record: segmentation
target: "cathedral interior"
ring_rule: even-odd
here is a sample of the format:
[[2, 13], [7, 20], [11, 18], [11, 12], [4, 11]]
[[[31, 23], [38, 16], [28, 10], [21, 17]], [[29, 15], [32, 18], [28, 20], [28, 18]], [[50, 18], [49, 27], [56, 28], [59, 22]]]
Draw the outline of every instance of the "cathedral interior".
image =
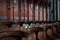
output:
[[0, 0], [0, 40], [60, 40], [60, 0]]

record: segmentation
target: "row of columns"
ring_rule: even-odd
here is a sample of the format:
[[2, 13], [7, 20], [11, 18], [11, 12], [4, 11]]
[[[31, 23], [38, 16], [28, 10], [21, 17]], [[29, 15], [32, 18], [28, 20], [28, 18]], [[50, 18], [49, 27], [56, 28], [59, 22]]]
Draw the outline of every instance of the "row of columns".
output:
[[[0, 3], [2, 5], [1, 7], [0, 8], [1, 8], [0, 11], [0, 15], [3, 16], [7, 16], [6, 19], [7, 17], [8, 21], [13, 21], [11, 20], [16, 21], [26, 21], [24, 22], [31, 21], [53, 21], [54, 19], [54, 21], [58, 20], [58, 4], [57, 6], [58, 2], [57, 4], [58, 1], [56, 0], [48, 0], [42, 1], [44, 0], [37, 0], [39, 1], [35, 0], [30, 0], [32, 1], [24, 0], [2, 0]], [[4, 8], [4, 13], [2, 14], [3, 9]], [[4, 6], [3, 5], [4, 3], [6, 5]], [[2, 6], [4, 7], [2, 9]], [[43, 3], [42, 4], [42, 2], [43, 2]], [[1, 17], [1, 19], [2, 19], [2, 18]]]

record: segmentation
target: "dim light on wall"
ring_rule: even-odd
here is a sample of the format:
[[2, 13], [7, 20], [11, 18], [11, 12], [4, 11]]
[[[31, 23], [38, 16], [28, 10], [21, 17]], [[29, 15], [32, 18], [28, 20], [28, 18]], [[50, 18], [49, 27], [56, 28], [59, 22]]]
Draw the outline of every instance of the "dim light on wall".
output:
[[14, 0], [15, 5], [17, 2], [17, 0]]
[[0, 16], [0, 19], [7, 19], [7, 16]]

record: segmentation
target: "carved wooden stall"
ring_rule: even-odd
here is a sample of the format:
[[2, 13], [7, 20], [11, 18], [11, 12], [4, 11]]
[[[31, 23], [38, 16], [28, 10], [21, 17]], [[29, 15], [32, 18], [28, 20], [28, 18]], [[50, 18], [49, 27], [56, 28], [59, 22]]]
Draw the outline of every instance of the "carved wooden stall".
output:
[[[8, 26], [9, 28], [6, 29], [9, 29], [10, 32], [11, 30], [14, 31], [13, 34], [14, 34], [15, 31], [17, 31], [16, 33], [18, 32], [18, 34], [17, 35], [13, 35], [13, 38], [16, 38], [16, 40], [25, 40], [26, 39], [26, 40], [49, 40], [50, 39], [50, 40], [53, 40], [54, 37], [53, 34], [59, 30], [56, 31], [56, 29], [59, 29], [57, 27], [59, 27], [59, 26], [57, 26], [55, 27], [55, 25], [56, 25], [60, 23], [55, 24], [56, 22], [59, 22], [59, 20], [58, 20], [58, 5], [57, 4], [58, 4], [57, 0], [0, 0], [0, 4], [1, 6], [0, 6], [0, 22], [2, 23], [3, 22], [3, 25]], [[24, 33], [28, 33], [29, 34], [29, 33], [32, 33], [32, 35], [31, 34], [28, 36], [28, 38], [25, 38], [26, 37], [26, 35], [23, 35]], [[24, 31], [21, 31], [22, 28]], [[30, 38], [34, 37], [33, 39]], [[21, 37], [21, 39], [18, 38]], [[25, 30], [24, 28], [26, 28]], [[18, 29], [18, 31], [16, 29]], [[24, 38], [22, 39], [22, 37]], [[13, 27], [16, 26], [16, 27]], [[15, 28], [17, 28], [15, 29]], [[31, 30], [29, 31], [29, 30]], [[18, 36], [16, 37], [16, 36]], [[55, 25], [54, 24], [55, 24]], [[55, 29], [54, 29], [55, 28]], [[7, 31], [7, 30], [6, 31]], [[15, 31], [14, 30], [15, 30]], [[21, 35], [20, 34], [21, 34]], [[22, 36], [23, 35], [23, 36]], [[15, 37], [14, 36], [15, 36]], [[23, 36], [24, 36], [24, 37]]]
[[[35, 21], [33, 22], [40, 21], [38, 22], [43, 21], [56, 21], [57, 20], [58, 22], [58, 10], [57, 1], [55, 0], [30, 0], [32, 1], [24, 0], [0, 0], [0, 6], [1, 4], [0, 9], [1, 7], [0, 11], [0, 15], [1, 17], [0, 18], [2, 22], [3, 20], [6, 21], [13, 22], [11, 21], [22, 22], [27, 22], [30, 21], [28, 22], [33, 21], [31, 22]], [[42, 2], [43, 2], [43, 3], [42, 4]]]

